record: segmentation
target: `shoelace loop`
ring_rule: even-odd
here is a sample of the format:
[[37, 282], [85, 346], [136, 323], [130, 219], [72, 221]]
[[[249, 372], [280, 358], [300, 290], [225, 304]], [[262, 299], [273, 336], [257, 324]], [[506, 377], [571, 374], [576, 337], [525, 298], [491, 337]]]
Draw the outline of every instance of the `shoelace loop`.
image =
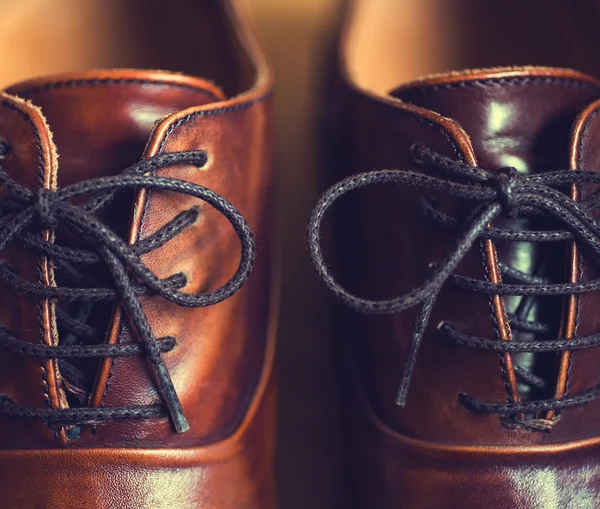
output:
[[[352, 175], [333, 185], [320, 198], [312, 213], [307, 230], [307, 239], [310, 256], [319, 277], [334, 295], [346, 305], [360, 313], [388, 314], [397, 313], [416, 306], [420, 307], [408, 346], [396, 402], [402, 407], [405, 403], [419, 348], [437, 296], [446, 281], [463, 290], [492, 295], [576, 295], [600, 290], [600, 279], [569, 283], [554, 283], [501, 264], [501, 272], [518, 284], [492, 283], [455, 274], [455, 269], [476, 241], [482, 239], [540, 242], [575, 240], [588, 247], [593, 254], [600, 259], [600, 227], [590, 213], [600, 205], [600, 195], [596, 194], [582, 202], [576, 202], [559, 189], [572, 184], [600, 184], [600, 172], [562, 170], [529, 175], [520, 174], [513, 167], [491, 172], [448, 158], [421, 146], [413, 146], [412, 150], [415, 162], [419, 165], [445, 175], [437, 176], [410, 170], [395, 169], [374, 171]], [[348, 292], [334, 277], [325, 261], [321, 246], [321, 225], [326, 212], [339, 198], [355, 190], [375, 184], [392, 183], [421, 189], [427, 192], [437, 192], [469, 202], [471, 212], [452, 249], [435, 265], [422, 285], [397, 298], [385, 300], [369, 300]], [[448, 340], [460, 346], [501, 352], [523, 352], [560, 351], [590, 348], [600, 345], [600, 333], [584, 337], [543, 341], [505, 341], [471, 336], [458, 332], [451, 324], [441, 323], [438, 332]], [[600, 384], [579, 394], [555, 399], [497, 404], [481, 401], [464, 394], [458, 398], [467, 409], [475, 412], [514, 415], [521, 412], [543, 412], [584, 404], [600, 395]], [[561, 223], [565, 229], [549, 231], [529, 231], [489, 226], [500, 215], [511, 219], [524, 216], [549, 216]], [[457, 230], [460, 221], [439, 211], [424, 199], [424, 210], [434, 221]], [[509, 315], [512, 328], [537, 333], [548, 333], [548, 326]], [[543, 380], [519, 368], [516, 373], [533, 386], [543, 386]]]
[[[54, 359], [143, 355], [147, 357], [163, 400], [176, 431], [185, 432], [189, 427], [162, 354], [175, 348], [175, 338], [155, 338], [139, 299], [140, 294], [153, 294], [182, 306], [193, 307], [211, 306], [228, 298], [240, 289], [249, 276], [255, 257], [255, 243], [249, 226], [238, 210], [224, 198], [208, 188], [182, 180], [156, 176], [156, 171], [174, 165], [204, 166], [208, 157], [204, 151], [187, 151], [154, 156], [130, 167], [117, 176], [94, 178], [55, 190], [41, 189], [35, 192], [19, 184], [0, 169], [0, 186], [6, 193], [0, 197], [0, 253], [16, 238], [27, 247], [52, 258], [59, 270], [63, 270], [80, 286], [70, 287], [48, 286], [28, 281], [12, 271], [5, 262], [0, 262], [0, 279], [19, 293], [42, 299], [56, 299], [72, 302], [118, 301], [129, 317], [140, 343], [133, 345], [68, 345], [49, 346], [35, 345], [15, 337], [6, 327], [0, 326], [0, 347], [19, 354]], [[117, 192], [125, 189], [149, 189], [185, 194], [202, 200], [223, 214], [233, 227], [241, 243], [240, 263], [233, 276], [219, 288], [202, 294], [190, 294], [179, 291], [187, 283], [184, 274], [176, 274], [161, 280], [141, 261], [141, 255], [163, 245], [195, 222], [199, 213], [197, 207], [184, 211], [152, 235], [132, 245], [128, 244], [95, 217], [94, 212], [109, 203]], [[78, 422], [98, 422], [109, 419], [149, 418], [163, 416], [165, 412], [161, 404], [136, 407], [49, 409], [22, 407], [5, 397], [0, 400], [0, 415], [15, 417], [40, 419], [59, 424]], [[63, 226], [86, 241], [93, 249], [78, 249], [58, 246], [42, 238], [38, 232]], [[110, 286], [102, 287], [72, 267], [72, 263], [103, 263], [110, 275]], [[89, 326], [57, 313], [57, 317], [81, 334], [93, 334]], [[80, 205], [71, 204], [76, 199], [84, 202]]]

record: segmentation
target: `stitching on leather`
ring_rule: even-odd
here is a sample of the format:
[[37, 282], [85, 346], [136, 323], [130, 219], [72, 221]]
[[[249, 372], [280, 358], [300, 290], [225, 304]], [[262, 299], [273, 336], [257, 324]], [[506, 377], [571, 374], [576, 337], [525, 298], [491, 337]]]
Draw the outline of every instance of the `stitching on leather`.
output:
[[[571, 375], [573, 362], [573, 356], [576, 354], [573, 352], [569, 355], [568, 362], [567, 371], [565, 383], [565, 394], [569, 392], [570, 388]], [[576, 308], [575, 317], [574, 332], [574, 336], [578, 335], [580, 319], [581, 297], [579, 294], [576, 298]], [[579, 280], [582, 280], [584, 269], [582, 255], [578, 251], [578, 270]]]
[[[507, 398], [507, 404], [513, 401], [512, 391], [509, 379], [504, 356], [500, 353], [497, 354], [500, 366], [502, 378]], [[488, 300], [489, 311], [491, 316], [494, 331], [496, 338], [500, 340], [501, 336], [500, 331], [500, 326], [496, 314], [493, 302], [493, 296], [489, 295]], [[491, 281], [490, 277], [489, 268], [487, 262], [487, 255], [484, 246], [484, 242], [482, 239], [479, 243], [480, 248], [481, 260], [485, 276], [488, 281]], [[498, 263], [497, 257], [495, 262]]]
[[[442, 126], [426, 119], [420, 116], [415, 112], [406, 109], [402, 112], [408, 113], [419, 121], [431, 127], [441, 133], [454, 150], [455, 154], [460, 161], [464, 162], [463, 156], [457, 145], [446, 129]], [[507, 402], [512, 401], [512, 393], [504, 359], [502, 355], [498, 354], [502, 376], [507, 396]], [[488, 299], [488, 304], [490, 307], [490, 312], [495, 334], [499, 338], [499, 326], [493, 304], [491, 295]], [[487, 257], [483, 248], [483, 240], [479, 243], [482, 256], [482, 264], [485, 276], [489, 281], [489, 269], [486, 262]]]
[[[401, 98], [404, 93], [408, 95], [412, 93], [424, 93], [430, 91], [448, 90], [458, 88], [474, 87], [475, 86], [486, 87], [498, 85], [565, 85], [580, 88], [600, 89], [598, 85], [591, 83], [569, 78], [539, 77], [533, 78], [514, 77], [510, 78], [492, 78], [485, 80], [474, 80], [443, 84], [444, 85], [424, 85], [418, 88], [402, 91], [397, 95]], [[508, 397], [508, 401], [512, 401], [512, 393], [506, 368], [506, 364], [503, 356], [499, 354], [502, 376], [505, 384], [505, 388]], [[492, 319], [497, 338], [499, 334], [499, 325], [494, 310], [492, 302], [492, 297], [490, 295], [490, 302]], [[598, 108], [588, 120], [580, 140], [579, 153], [581, 153], [581, 147], [586, 133], [592, 121], [598, 112]], [[579, 324], [580, 304], [580, 296], [576, 296], [576, 302], [575, 333], [577, 332]], [[572, 354], [569, 358], [565, 391], [566, 392], [568, 388], [572, 364]], [[489, 273], [486, 262], [486, 256], [482, 249], [484, 271], [489, 281]], [[579, 256], [579, 271], [581, 276], [582, 264], [581, 256]]]
[[[437, 130], [444, 136], [454, 150], [456, 155], [461, 162], [465, 162], [463, 156], [455, 142], [446, 129], [440, 125], [427, 120], [413, 112], [408, 110], [403, 110], [412, 113], [420, 122], [424, 123]], [[507, 397], [507, 402], [512, 402], [512, 393], [509, 381], [504, 358], [501, 354], [498, 354], [502, 377]], [[493, 304], [493, 297], [489, 295], [488, 302], [494, 331], [498, 339], [500, 336], [499, 325]], [[485, 241], [480, 241], [479, 245], [482, 258], [482, 264], [485, 277], [489, 280], [489, 269], [487, 265], [487, 256], [484, 250], [483, 243]]]
[[548, 433], [552, 431], [552, 428], [556, 421], [557, 420], [550, 421], [542, 419], [533, 419], [533, 420], [513, 422], [511, 421], [501, 421], [501, 425], [505, 428], [511, 430], [516, 430], [530, 432], [544, 432]]
[[399, 95], [414, 93], [423, 93], [429, 91], [448, 90], [456, 88], [463, 88], [479, 86], [482, 87], [488, 87], [498, 85], [511, 85], [515, 86], [520, 85], [564, 85], [573, 86], [577, 88], [594, 88], [600, 90], [600, 86], [592, 83], [571, 78], [541, 77], [508, 77], [506, 78], [495, 78], [472, 80], [442, 84], [429, 84], [416, 85], [419, 87], [399, 91]]
[[271, 95], [271, 89], [267, 93], [250, 101], [239, 103], [224, 107], [217, 108], [210, 110], [203, 110], [194, 112], [173, 123], [166, 132], [157, 153], [161, 153], [172, 133], [179, 127], [188, 123], [197, 117], [204, 117], [215, 116], [223, 114], [231, 113], [247, 109], [268, 99]]
[[[560, 85], [571, 86], [577, 88], [584, 88], [600, 90], [600, 86], [593, 83], [570, 78], [544, 77], [509, 77], [507, 78], [493, 78], [481, 80], [467, 80], [459, 82], [442, 84], [430, 85], [425, 84], [417, 88], [400, 91], [398, 97], [402, 98], [405, 93], [409, 97], [411, 93], [415, 94], [460, 88], [475, 87], [488, 87], [502, 85], [516, 86], [525, 85]], [[505, 362], [503, 356], [499, 354], [503, 378], [509, 402], [512, 398]], [[579, 154], [581, 154], [581, 147], [586, 133], [591, 123], [598, 112], [598, 108], [588, 120], [581, 137], [579, 147]], [[580, 308], [581, 299], [578, 295], [576, 298], [576, 312], [574, 333], [577, 333], [579, 324]], [[569, 387], [570, 377], [572, 366], [573, 354], [569, 356], [565, 389], [565, 394]], [[492, 306], [492, 317], [497, 336], [499, 331], [499, 326]], [[579, 254], [579, 273], [581, 277], [583, 267], [581, 257]], [[485, 262], [485, 254], [484, 256], [484, 269], [488, 278], [489, 274]]]
[[[109, 371], [104, 388], [100, 402], [100, 407], [105, 407], [105, 398], [112, 381], [113, 373], [113, 367], [117, 359], [112, 359]], [[125, 326], [122, 319], [122, 316], [120, 316], [119, 330], [117, 334], [117, 344], [123, 332]], [[94, 424], [93, 429], [95, 433], [96, 427]]]
[[[578, 149], [577, 165], [577, 169], [580, 169], [582, 161], [581, 160], [582, 151], [585, 140], [592, 123], [598, 114], [600, 107], [599, 105], [593, 113], [589, 116], [583, 129], [580, 137], [577, 149]], [[569, 357], [565, 385], [565, 394], [569, 391], [570, 387], [571, 375], [573, 363], [573, 356], [577, 354], [573, 351]], [[575, 318], [574, 335], [576, 336], [578, 332], [580, 315], [581, 299], [581, 295], [576, 295], [576, 311]], [[578, 280], [581, 280], [583, 276], [583, 260], [580, 252], [578, 252]]]
[[[429, 126], [441, 133], [448, 142], [454, 151], [458, 159], [462, 162], [464, 162], [463, 156], [457, 145], [446, 129], [442, 126], [424, 118], [410, 110], [404, 109], [403, 112], [409, 114], [420, 122]], [[512, 395], [504, 358], [500, 353], [498, 355], [501, 371], [507, 397], [507, 402], [512, 401]], [[500, 337], [499, 326], [493, 304], [491, 295], [488, 299], [488, 304], [490, 307], [490, 312], [494, 330], [497, 337]], [[482, 257], [482, 264], [485, 276], [489, 281], [489, 269], [486, 262], [487, 257], [484, 251], [483, 244], [483, 240], [479, 244]]]
[[[26, 122], [30, 127], [34, 135], [36, 148], [37, 157], [39, 162], [38, 167], [38, 182], [40, 186], [43, 185], [43, 174], [44, 170], [43, 161], [43, 154], [41, 140], [40, 136], [35, 124], [27, 114], [14, 104], [6, 100], [0, 100], [0, 106], [4, 108], [18, 113]], [[50, 401], [48, 376], [44, 359], [41, 362], [42, 377], [43, 395], [46, 401], [48, 408], [51, 408], [51, 403]], [[43, 338], [43, 312], [41, 303], [37, 303], [38, 315], [38, 322], [40, 337]], [[39, 262], [37, 266], [39, 280], [41, 283], [41, 265]], [[60, 437], [55, 429], [53, 435], [56, 440]]]
[[6, 100], [0, 100], [0, 106], [1, 106], [9, 110], [17, 112], [28, 124], [31, 128], [34, 134], [36, 143], [36, 148], [37, 156], [39, 161], [38, 170], [38, 176], [40, 184], [43, 183], [43, 174], [44, 170], [43, 163], [43, 153], [41, 145], [41, 140], [39, 134], [35, 125], [29, 116], [23, 112], [20, 108], [16, 106], [12, 103]]
[[164, 81], [157, 81], [129, 78], [109, 78], [99, 79], [91, 79], [69, 80], [47, 83], [38, 87], [34, 87], [21, 91], [17, 92], [17, 95], [32, 95], [43, 91], [64, 88], [71, 88], [87, 86], [133, 85], [151, 85], [168, 86], [177, 88], [186, 89], [202, 93], [216, 100], [218, 99], [213, 93], [205, 89], [188, 84], [183, 84]]
[[455, 142], [446, 129], [445, 129], [440, 125], [425, 119], [421, 117], [417, 117], [421, 122], [433, 128], [438, 130], [444, 137], [448, 142], [454, 151], [456, 156], [460, 162], [464, 162], [464, 158], [462, 153]]
[[[191, 122], [194, 118], [202, 116], [202, 117], [215, 116], [244, 110], [261, 103], [269, 98], [273, 90], [269, 90], [268, 92], [261, 96], [250, 101], [239, 103], [229, 106], [217, 108], [210, 110], [203, 110], [192, 113], [180, 119], [171, 125], [167, 131], [157, 151], [157, 154], [163, 153], [162, 152], [169, 138], [175, 130], [181, 126]], [[147, 190], [143, 210], [141, 215], [139, 232], [141, 232], [144, 225], [151, 196], [151, 190]], [[109, 381], [113, 375], [113, 370], [115, 363], [113, 362], [110, 367], [107, 381], [103, 390], [101, 400], [103, 404], [107, 394], [109, 386]], [[123, 323], [120, 323], [119, 332], [117, 338], [117, 343], [121, 336]]]

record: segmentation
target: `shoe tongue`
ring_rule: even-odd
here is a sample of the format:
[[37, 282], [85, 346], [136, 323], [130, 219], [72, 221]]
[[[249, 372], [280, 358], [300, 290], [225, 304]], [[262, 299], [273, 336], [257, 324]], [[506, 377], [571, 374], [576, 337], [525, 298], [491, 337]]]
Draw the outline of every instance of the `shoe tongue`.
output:
[[600, 97], [600, 82], [583, 74], [568, 70], [529, 67], [517, 69], [513, 68], [485, 70], [445, 75], [424, 79], [393, 90], [392, 95], [402, 100], [434, 111], [457, 122], [470, 136], [479, 165], [489, 170], [511, 166], [522, 172], [531, 173], [568, 168], [570, 148], [570, 134], [573, 123], [580, 112], [593, 101]]
[[177, 74], [158, 71], [113, 70], [109, 71], [95, 71], [56, 76], [20, 83], [8, 88], [6, 92], [28, 100], [40, 107], [52, 132], [59, 156], [58, 186], [64, 186], [86, 179], [118, 173], [141, 158], [146, 144], [156, 121], [171, 113], [188, 108], [224, 99], [224, 95], [218, 87], [206, 81]]

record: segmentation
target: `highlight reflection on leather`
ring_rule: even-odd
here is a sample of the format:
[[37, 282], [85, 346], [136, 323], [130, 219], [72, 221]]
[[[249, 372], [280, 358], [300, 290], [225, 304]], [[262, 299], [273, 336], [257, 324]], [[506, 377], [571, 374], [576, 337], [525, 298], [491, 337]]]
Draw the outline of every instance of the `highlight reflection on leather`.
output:
[[352, 375], [348, 389], [352, 402], [349, 406], [353, 416], [351, 434], [357, 439], [348, 455], [353, 464], [345, 490], [344, 507], [358, 508], [379, 507], [383, 509], [410, 508], [436, 509], [441, 508], [480, 508], [507, 509], [516, 507], [542, 509], [564, 508], [568, 509], [595, 508], [600, 494], [600, 476], [597, 459], [600, 454], [600, 438], [566, 444], [530, 447], [462, 446], [430, 443], [416, 440], [394, 432], [373, 414]]

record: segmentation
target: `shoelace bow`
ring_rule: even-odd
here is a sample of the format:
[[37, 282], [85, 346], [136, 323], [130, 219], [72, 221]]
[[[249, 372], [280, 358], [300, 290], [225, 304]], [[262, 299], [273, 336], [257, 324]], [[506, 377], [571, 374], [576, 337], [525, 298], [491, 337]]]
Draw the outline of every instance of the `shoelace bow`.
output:
[[[187, 151], [155, 156], [132, 166], [116, 176], [96, 178], [54, 190], [42, 189], [34, 192], [15, 182], [4, 171], [0, 171], [0, 186], [6, 193], [0, 197], [0, 253], [15, 239], [29, 248], [52, 259], [54, 265], [79, 286], [73, 287], [48, 286], [28, 281], [13, 272], [4, 261], [0, 261], [0, 279], [19, 293], [42, 299], [60, 300], [67, 303], [80, 302], [117, 301], [128, 316], [139, 339], [137, 344], [58, 345], [50, 346], [29, 343], [16, 337], [4, 327], [0, 326], [0, 346], [14, 353], [46, 359], [95, 358], [142, 355], [148, 359], [164, 404], [102, 408], [87, 407], [63, 409], [42, 409], [19, 406], [6, 398], [0, 404], [0, 415], [40, 419], [60, 425], [71, 423], [92, 423], [110, 419], [149, 418], [165, 416], [165, 409], [178, 433], [186, 431], [189, 427], [162, 354], [175, 348], [175, 338], [156, 338], [139, 301], [139, 295], [152, 294], [185, 307], [203, 307], [213, 305], [228, 298], [241, 288], [251, 271], [255, 255], [254, 239], [247, 223], [237, 209], [223, 197], [203, 186], [180, 180], [155, 176], [157, 169], [184, 164], [201, 167], [208, 161], [204, 151]], [[111, 201], [117, 192], [126, 189], [143, 189], [167, 191], [189, 195], [203, 200], [224, 215], [233, 227], [241, 243], [241, 259], [238, 267], [231, 279], [216, 290], [201, 294], [190, 294], [179, 291], [187, 283], [184, 273], [160, 280], [141, 260], [141, 255], [163, 245], [197, 220], [199, 211], [197, 207], [184, 211], [151, 236], [129, 245], [95, 217], [94, 213]], [[60, 224], [87, 242], [93, 249], [77, 249], [56, 245], [43, 239], [39, 232], [56, 229]], [[73, 267], [74, 263], [103, 264], [110, 276], [110, 287], [99, 287], [98, 283]], [[90, 335], [90, 326], [57, 310], [57, 319], [75, 334]], [[71, 201], [88, 197], [82, 205], [74, 205]]]
[[[319, 200], [310, 218], [307, 235], [310, 256], [321, 280], [344, 304], [361, 313], [392, 314], [420, 305], [403, 367], [397, 402], [402, 407], [405, 403], [418, 352], [434, 303], [441, 288], [447, 282], [458, 288], [488, 295], [517, 296], [574, 295], [600, 290], [600, 279], [571, 283], [555, 283], [499, 263], [502, 274], [518, 284], [494, 283], [454, 274], [456, 267], [478, 239], [485, 239], [530, 242], [559, 242], [575, 240], [585, 246], [600, 259], [600, 227], [590, 213], [600, 205], [600, 192], [581, 202], [576, 202], [558, 189], [573, 184], [600, 184], [600, 172], [562, 170], [530, 175], [519, 174], [514, 168], [503, 168], [494, 173], [447, 158], [421, 146], [413, 146], [413, 156], [419, 166], [443, 172], [446, 178], [413, 171], [396, 169], [367, 172], [348, 177], [329, 188]], [[321, 224], [326, 211], [342, 196], [360, 188], [381, 183], [399, 184], [462, 199], [473, 205], [455, 245], [439, 263], [431, 268], [431, 272], [422, 285], [399, 297], [387, 300], [370, 300], [351, 294], [336, 281], [325, 261], [321, 247]], [[600, 345], [600, 333], [568, 339], [525, 341], [490, 339], [468, 335], [456, 330], [450, 323], [442, 322], [438, 329], [444, 338], [461, 346], [498, 352], [555, 352], [588, 348]], [[500, 403], [485, 402], [464, 394], [459, 395], [460, 402], [470, 411], [508, 415], [543, 412], [584, 404], [600, 396], [600, 384], [573, 396], [556, 399]], [[492, 227], [491, 223], [501, 215], [510, 218], [541, 215], [554, 218], [564, 225], [564, 229], [550, 230], [523, 230]], [[549, 325], [510, 315], [511, 328], [539, 334], [549, 333]], [[440, 211], [424, 199], [424, 212], [436, 222], [458, 230], [461, 221]], [[517, 375], [533, 386], [543, 386], [543, 380], [521, 368], [517, 368]]]

